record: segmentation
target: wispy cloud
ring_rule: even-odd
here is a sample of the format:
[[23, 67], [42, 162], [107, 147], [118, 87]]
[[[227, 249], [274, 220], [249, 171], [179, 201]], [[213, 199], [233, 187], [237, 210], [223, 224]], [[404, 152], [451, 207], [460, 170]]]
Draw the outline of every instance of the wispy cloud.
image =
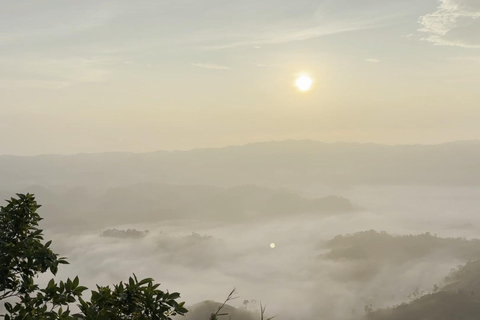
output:
[[256, 21], [246, 26], [242, 23], [242, 28], [232, 28], [224, 31], [218, 37], [217, 41], [210, 39], [201, 46], [205, 50], [213, 50], [250, 46], [256, 48], [274, 44], [280, 44], [313, 39], [326, 36], [349, 32], [365, 30], [396, 24], [402, 21], [409, 12], [411, 5], [416, 2], [412, 0], [405, 0], [400, 3], [396, 0], [371, 1], [367, 5], [349, 0], [327, 0], [316, 3], [310, 2], [304, 6], [304, 10], [288, 17], [280, 15], [268, 24], [263, 21]]
[[369, 58], [365, 59], [366, 62], [373, 63], [379, 63], [380, 61], [379, 59], [375, 58]]
[[191, 63], [192, 66], [199, 68], [207, 69], [220, 70], [227, 70], [231, 69], [229, 67], [215, 64], [207, 63]]
[[466, 48], [480, 48], [480, 16], [480, 1], [476, 0], [443, 0], [435, 12], [422, 16], [419, 21], [423, 28], [418, 30], [426, 35], [421, 39], [437, 45], [456, 46]]
[[298, 41], [307, 40], [324, 36], [346, 32], [373, 28], [373, 25], [363, 24], [365, 25], [337, 26], [321, 26], [293, 31], [279, 31], [261, 34], [244, 41], [229, 42], [217, 45], [205, 46], [204, 49], [209, 50], [215, 50], [232, 48], [246, 46], [260, 47], [261, 45], [276, 44]]

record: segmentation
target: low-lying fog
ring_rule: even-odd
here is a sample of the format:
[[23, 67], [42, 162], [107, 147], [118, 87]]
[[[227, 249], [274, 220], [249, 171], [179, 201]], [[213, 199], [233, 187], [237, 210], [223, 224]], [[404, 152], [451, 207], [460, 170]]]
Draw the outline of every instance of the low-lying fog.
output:
[[[346, 144], [327, 145], [310, 142], [283, 142], [221, 149], [173, 153], [22, 157], [0, 157], [0, 196], [4, 199], [17, 193], [34, 193], [42, 207], [40, 212], [47, 239], [53, 239], [53, 249], [69, 259], [70, 265], [60, 268], [59, 278], [79, 276], [83, 285], [94, 288], [96, 284], [113, 284], [126, 279], [133, 273], [140, 277], [151, 277], [162, 284], [162, 289], [180, 292], [189, 307], [206, 300], [223, 301], [234, 286], [239, 297], [229, 303], [239, 310], [230, 309], [232, 320], [249, 318], [244, 309], [257, 312], [249, 317], [257, 320], [260, 301], [268, 306], [266, 316], [277, 315], [277, 319], [321, 319], [338, 320], [363, 319], [368, 308], [376, 309], [400, 304], [445, 285], [445, 277], [460, 264], [480, 259], [480, 230], [480, 190], [477, 166], [480, 160], [480, 145], [459, 143], [434, 146], [389, 146]], [[193, 320], [204, 320], [213, 304], [199, 304], [187, 316]]]
[[[405, 252], [408, 246], [377, 237], [370, 239], [375, 243], [372, 251], [360, 257], [344, 255], [336, 258], [325, 256], [333, 249], [325, 242], [337, 236], [370, 230], [384, 231], [392, 235], [416, 235], [428, 232], [443, 237], [458, 237], [475, 238], [479, 233], [480, 188], [450, 187], [380, 187], [356, 187], [341, 189], [309, 188], [302, 193], [307, 196], [322, 196], [330, 194], [345, 196], [358, 208], [352, 212], [330, 215], [308, 213], [277, 217], [261, 217], [251, 216], [241, 221], [231, 222], [197, 219], [167, 220], [158, 222], [119, 224], [112, 218], [109, 227], [77, 232], [72, 235], [67, 228], [64, 232], [56, 230], [47, 233], [53, 240], [57, 251], [68, 256], [70, 265], [62, 269], [60, 277], [78, 275], [86, 286], [115, 283], [127, 278], [133, 272], [142, 277], [154, 277], [166, 289], [180, 292], [189, 305], [205, 300], [223, 301], [233, 287], [237, 287], [239, 298], [231, 304], [242, 308], [244, 300], [255, 300], [246, 307], [257, 310], [259, 301], [268, 305], [267, 315], [277, 315], [278, 319], [341, 319], [360, 318], [364, 313], [364, 306], [372, 304], [375, 308], [389, 306], [408, 300], [415, 289], [432, 291], [435, 284], [439, 284], [452, 268], [480, 256], [477, 243], [471, 243], [459, 239], [439, 244], [429, 242], [418, 252]], [[133, 229], [150, 232], [130, 237], [122, 232], [102, 234], [105, 230], [114, 228], [121, 230]], [[423, 246], [414, 237], [409, 247]], [[354, 239], [348, 248], [359, 242]], [[459, 254], [459, 247], [464, 251]]]

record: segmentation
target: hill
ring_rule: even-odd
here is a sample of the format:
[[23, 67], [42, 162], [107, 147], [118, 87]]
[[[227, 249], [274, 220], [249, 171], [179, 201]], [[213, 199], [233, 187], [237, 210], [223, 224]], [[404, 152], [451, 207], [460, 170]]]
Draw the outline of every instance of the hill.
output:
[[[203, 301], [192, 306], [188, 307], [189, 312], [187, 316], [189, 320], [201, 320], [210, 319], [210, 314], [215, 313], [222, 304], [217, 302], [211, 301]], [[219, 316], [218, 319], [239, 320], [258, 320], [259, 316], [248, 310], [240, 308], [236, 308], [227, 304], [221, 309], [221, 314], [226, 314], [223, 316]]]
[[109, 188], [105, 191], [92, 192], [89, 188], [84, 187], [66, 188], [62, 190], [53, 190], [49, 188], [38, 186], [25, 187], [19, 190], [0, 190], [0, 196], [6, 197], [17, 192], [29, 192], [35, 194], [43, 205], [42, 209], [47, 219], [45, 223], [48, 227], [67, 225], [81, 227], [110, 227], [121, 224], [143, 222], [156, 222], [169, 219], [191, 219], [207, 221], [220, 221], [239, 222], [251, 220], [302, 214], [329, 215], [350, 212], [355, 209], [352, 203], [346, 198], [335, 196], [326, 196], [314, 198], [306, 198], [286, 189], [265, 188], [249, 185], [225, 188], [201, 185], [175, 185], [156, 183], [137, 183], [130, 185]]
[[320, 184], [350, 185], [369, 184], [394, 184], [471, 185], [480, 183], [480, 142], [460, 142], [435, 145], [398, 145], [394, 146], [373, 144], [341, 143], [329, 144], [311, 141], [283, 141], [259, 143], [242, 146], [185, 151], [142, 153], [115, 153], [64, 155], [43, 155], [31, 157], [9, 156], [0, 156], [0, 180], [2, 184], [15, 187], [35, 184], [55, 186], [110, 186], [150, 181], [177, 184], [202, 184], [222, 186], [253, 184], [268, 186], [284, 186], [315, 183]]
[[419, 260], [431, 258], [434, 256], [447, 256], [452, 259], [457, 259], [466, 261], [480, 258], [480, 240], [476, 239], [469, 240], [461, 238], [443, 238], [427, 233], [415, 235], [392, 235], [385, 232], [378, 232], [374, 230], [370, 230], [347, 235], [339, 235], [323, 244], [318, 247], [330, 250], [322, 256], [327, 259], [341, 261], [366, 261], [378, 263], [385, 262], [383, 263], [401, 264], [413, 260]]
[[370, 312], [366, 315], [365, 320], [410, 320], [414, 319], [437, 320], [451, 320], [455, 319], [470, 320], [478, 319], [480, 312], [480, 260], [476, 260], [451, 271], [445, 278], [445, 285], [438, 292], [434, 292], [420, 297], [410, 302], [395, 306], [391, 308], [382, 309]]

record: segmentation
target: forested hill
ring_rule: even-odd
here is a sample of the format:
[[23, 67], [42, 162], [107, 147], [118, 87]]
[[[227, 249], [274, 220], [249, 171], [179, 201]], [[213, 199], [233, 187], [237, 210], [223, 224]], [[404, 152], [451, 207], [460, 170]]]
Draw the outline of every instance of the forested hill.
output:
[[471, 320], [475, 320], [479, 319], [480, 309], [480, 296], [479, 292], [480, 286], [480, 261], [476, 261], [470, 262], [463, 266], [459, 266], [457, 270], [452, 270], [450, 274], [445, 278], [446, 285], [437, 291], [420, 297], [410, 302], [395, 306], [391, 308], [377, 310], [367, 314], [364, 320], [407, 320], [420, 319], [451, 320], [456, 319]]
[[30, 157], [0, 155], [0, 181], [5, 185], [81, 185], [104, 184], [115, 185], [149, 181], [169, 183], [204, 184], [227, 186], [246, 184], [273, 185], [277, 186], [316, 183], [342, 185], [376, 184], [469, 185], [480, 183], [480, 142], [459, 142], [436, 145], [402, 145], [392, 146], [373, 144], [339, 143], [328, 144], [310, 141], [284, 141], [259, 143], [242, 146], [185, 151], [142, 153], [114, 153], [63, 155], [42, 155]]

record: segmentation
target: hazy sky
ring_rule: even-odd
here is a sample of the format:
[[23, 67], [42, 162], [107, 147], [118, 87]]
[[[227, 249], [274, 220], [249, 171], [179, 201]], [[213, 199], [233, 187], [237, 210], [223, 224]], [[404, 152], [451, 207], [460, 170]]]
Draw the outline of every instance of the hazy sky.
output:
[[[0, 153], [28, 155], [43, 153], [66, 153], [112, 151], [147, 151], [219, 146], [268, 140], [303, 139], [392, 143], [434, 143], [463, 139], [480, 139], [480, 0], [246, 0], [242, 1], [214, 0], [23, 1], [0, 0]], [[301, 93], [293, 85], [295, 78], [303, 71], [315, 80], [312, 91]]]

